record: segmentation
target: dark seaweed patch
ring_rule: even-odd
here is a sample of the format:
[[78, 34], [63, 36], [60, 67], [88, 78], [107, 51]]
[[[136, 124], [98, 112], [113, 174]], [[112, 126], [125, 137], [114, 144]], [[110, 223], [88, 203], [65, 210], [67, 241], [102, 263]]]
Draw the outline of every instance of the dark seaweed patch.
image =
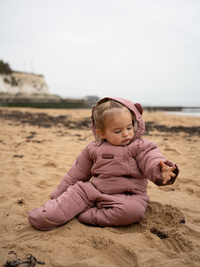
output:
[[[2, 265], [5, 267], [9, 267], [13, 266], [17, 267], [20, 266], [29, 267], [33, 267], [37, 264], [43, 265], [46, 263], [44, 262], [39, 261], [31, 254], [27, 254], [22, 260], [20, 259], [13, 260], [11, 261], [7, 261], [6, 264]], [[16, 255], [16, 259], [17, 257], [17, 253], [13, 251], [10, 251], [9, 254], [13, 254]]]
[[164, 231], [162, 231], [158, 228], [156, 227], [154, 227], [150, 229], [150, 232], [157, 235], [160, 239], [165, 239], [169, 237], [168, 233]]

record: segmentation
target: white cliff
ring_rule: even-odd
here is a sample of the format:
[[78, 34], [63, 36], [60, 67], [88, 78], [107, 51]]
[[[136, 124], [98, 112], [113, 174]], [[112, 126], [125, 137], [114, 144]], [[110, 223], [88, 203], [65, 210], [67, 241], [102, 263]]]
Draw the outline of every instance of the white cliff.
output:
[[0, 93], [11, 94], [15, 95], [18, 94], [26, 96], [33, 95], [43, 95], [50, 94], [49, 89], [47, 85], [43, 76], [41, 75], [37, 75], [28, 73], [18, 72], [13, 71], [12, 74], [0, 74]]

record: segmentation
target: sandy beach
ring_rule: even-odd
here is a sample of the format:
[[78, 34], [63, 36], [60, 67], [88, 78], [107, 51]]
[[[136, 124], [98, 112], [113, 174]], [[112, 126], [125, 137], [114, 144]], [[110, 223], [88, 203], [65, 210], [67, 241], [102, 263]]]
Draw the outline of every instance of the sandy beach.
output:
[[[147, 125], [144, 138], [154, 141], [166, 157], [179, 165], [180, 173], [174, 185], [159, 187], [150, 182], [148, 186], [148, 194], [150, 198], [150, 202], [145, 214], [146, 218], [142, 222], [122, 227], [96, 227], [82, 224], [75, 218], [63, 226], [47, 231], [38, 231], [29, 224], [27, 217], [28, 211], [36, 207], [42, 206], [48, 200], [50, 195], [82, 149], [94, 139], [90, 127], [90, 119], [91, 109], [80, 110], [15, 108], [4, 108], [0, 107], [0, 213], [1, 217], [0, 224], [0, 266], [4, 266], [6, 262], [24, 258], [28, 254], [33, 255], [38, 261], [45, 262], [44, 266], [65, 267], [125, 267], [130, 266], [141, 267], [170, 266], [177, 267], [200, 266], [200, 117], [191, 117], [170, 115], [163, 112], [150, 112], [144, 111], [143, 117]], [[41, 266], [38, 262], [35, 266]]]

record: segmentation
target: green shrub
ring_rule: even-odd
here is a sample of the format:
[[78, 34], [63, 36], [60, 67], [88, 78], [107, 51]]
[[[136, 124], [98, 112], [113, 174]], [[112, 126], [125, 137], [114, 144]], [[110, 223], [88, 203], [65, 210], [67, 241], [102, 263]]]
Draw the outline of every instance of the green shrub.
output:
[[11, 75], [12, 73], [11, 67], [10, 67], [8, 63], [4, 63], [3, 60], [0, 60], [0, 74], [6, 74]]

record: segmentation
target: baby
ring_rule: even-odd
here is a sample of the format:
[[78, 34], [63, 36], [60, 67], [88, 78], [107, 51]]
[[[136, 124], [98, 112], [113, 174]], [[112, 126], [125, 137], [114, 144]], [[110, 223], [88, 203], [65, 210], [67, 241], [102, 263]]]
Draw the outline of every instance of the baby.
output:
[[120, 98], [112, 98], [106, 97], [99, 101], [92, 110], [92, 128], [95, 140], [87, 145], [78, 156], [71, 168], [65, 175], [56, 189], [52, 192], [50, 201], [46, 202], [44, 206], [31, 210], [28, 217], [31, 224], [36, 228], [42, 230], [48, 230], [60, 225], [65, 224], [76, 216], [80, 222], [93, 225], [106, 226], [128, 225], [140, 221], [145, 218], [145, 213], [149, 200], [147, 193], [148, 179], [159, 186], [173, 184], [179, 172], [178, 167], [173, 163], [165, 158], [154, 143], [146, 139], [142, 138], [145, 128], [145, 124], [142, 118], [143, 110], [141, 104], [134, 104], [128, 100]]

